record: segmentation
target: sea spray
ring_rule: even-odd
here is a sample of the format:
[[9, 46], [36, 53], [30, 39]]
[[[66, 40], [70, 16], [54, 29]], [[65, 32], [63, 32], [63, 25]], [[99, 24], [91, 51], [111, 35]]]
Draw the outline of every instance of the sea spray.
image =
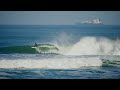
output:
[[103, 37], [98, 37], [100, 38], [94, 37], [84, 37], [82, 38], [81, 38], [79, 42], [78, 42], [74, 45], [73, 46], [68, 52], [66, 55], [120, 55], [120, 42], [117, 40], [111, 40], [107, 38]]
[[66, 54], [70, 49], [73, 44], [74, 39], [72, 34], [67, 34], [66, 32], [62, 32], [55, 38], [57, 39], [53, 40], [53, 42], [59, 49], [59, 53], [62, 54]]

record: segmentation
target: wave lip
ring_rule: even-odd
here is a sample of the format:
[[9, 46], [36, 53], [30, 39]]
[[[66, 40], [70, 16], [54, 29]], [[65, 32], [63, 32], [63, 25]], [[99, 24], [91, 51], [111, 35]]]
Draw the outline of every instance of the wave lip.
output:
[[39, 44], [36, 46], [31, 47], [34, 48], [37, 52], [42, 53], [56, 53], [60, 50], [54, 45], [50, 44]]
[[88, 58], [61, 58], [63, 59], [58, 58], [50, 59], [52, 58], [38, 60], [36, 59], [32, 60], [34, 59], [28, 59], [22, 60], [24, 59], [12, 60], [0, 60], [0, 68], [32, 68], [47, 69], [71, 69], [83, 67], [94, 66], [102, 66], [102, 60], [100, 58], [96, 57], [90, 57]]

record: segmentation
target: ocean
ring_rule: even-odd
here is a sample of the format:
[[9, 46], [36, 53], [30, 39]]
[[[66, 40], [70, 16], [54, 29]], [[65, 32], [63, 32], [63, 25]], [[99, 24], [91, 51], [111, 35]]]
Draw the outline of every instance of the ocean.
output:
[[0, 25], [0, 79], [120, 79], [120, 26], [114, 25], [91, 26], [90, 26], [68, 25]]

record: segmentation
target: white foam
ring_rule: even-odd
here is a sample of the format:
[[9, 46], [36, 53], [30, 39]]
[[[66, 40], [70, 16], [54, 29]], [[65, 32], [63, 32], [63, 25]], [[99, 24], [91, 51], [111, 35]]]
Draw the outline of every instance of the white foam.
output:
[[119, 40], [115, 40], [115, 41], [105, 38], [100, 37], [102, 38], [90, 37], [85, 37], [81, 38], [79, 42], [78, 42], [68, 51], [67, 55], [120, 55], [120, 44]]
[[51, 58], [39, 60], [33, 59], [35, 60], [31, 59], [27, 59], [23, 60], [24, 59], [12, 60], [0, 60], [0, 68], [38, 68], [53, 69], [64, 69], [79, 68], [85, 66], [100, 66], [102, 65], [102, 61], [97, 57], [89, 57], [87, 58], [65, 58], [59, 59], [61, 58], [57, 59], [59, 58], [55, 59], [56, 58], [51, 59]]

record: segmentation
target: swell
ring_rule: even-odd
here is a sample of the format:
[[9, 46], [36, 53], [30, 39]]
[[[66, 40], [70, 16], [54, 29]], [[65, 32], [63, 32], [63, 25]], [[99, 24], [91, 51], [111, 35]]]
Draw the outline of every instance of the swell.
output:
[[53, 53], [57, 54], [57, 52], [59, 49], [55, 46], [51, 44], [38, 44], [38, 46], [34, 46], [36, 47], [28, 45], [22, 46], [16, 46], [4, 47], [0, 48], [0, 54], [7, 54], [16, 53], [25, 54], [25, 53], [29, 54], [33, 54], [46, 53]]
[[103, 65], [101, 66], [116, 66], [120, 67], [120, 60], [114, 60], [102, 59]]
[[24, 53], [35, 54], [39, 53], [34, 49], [30, 47], [32, 46], [25, 45], [27, 46], [18, 46], [4, 47], [0, 48], [0, 53], [8, 54], [13, 53]]

